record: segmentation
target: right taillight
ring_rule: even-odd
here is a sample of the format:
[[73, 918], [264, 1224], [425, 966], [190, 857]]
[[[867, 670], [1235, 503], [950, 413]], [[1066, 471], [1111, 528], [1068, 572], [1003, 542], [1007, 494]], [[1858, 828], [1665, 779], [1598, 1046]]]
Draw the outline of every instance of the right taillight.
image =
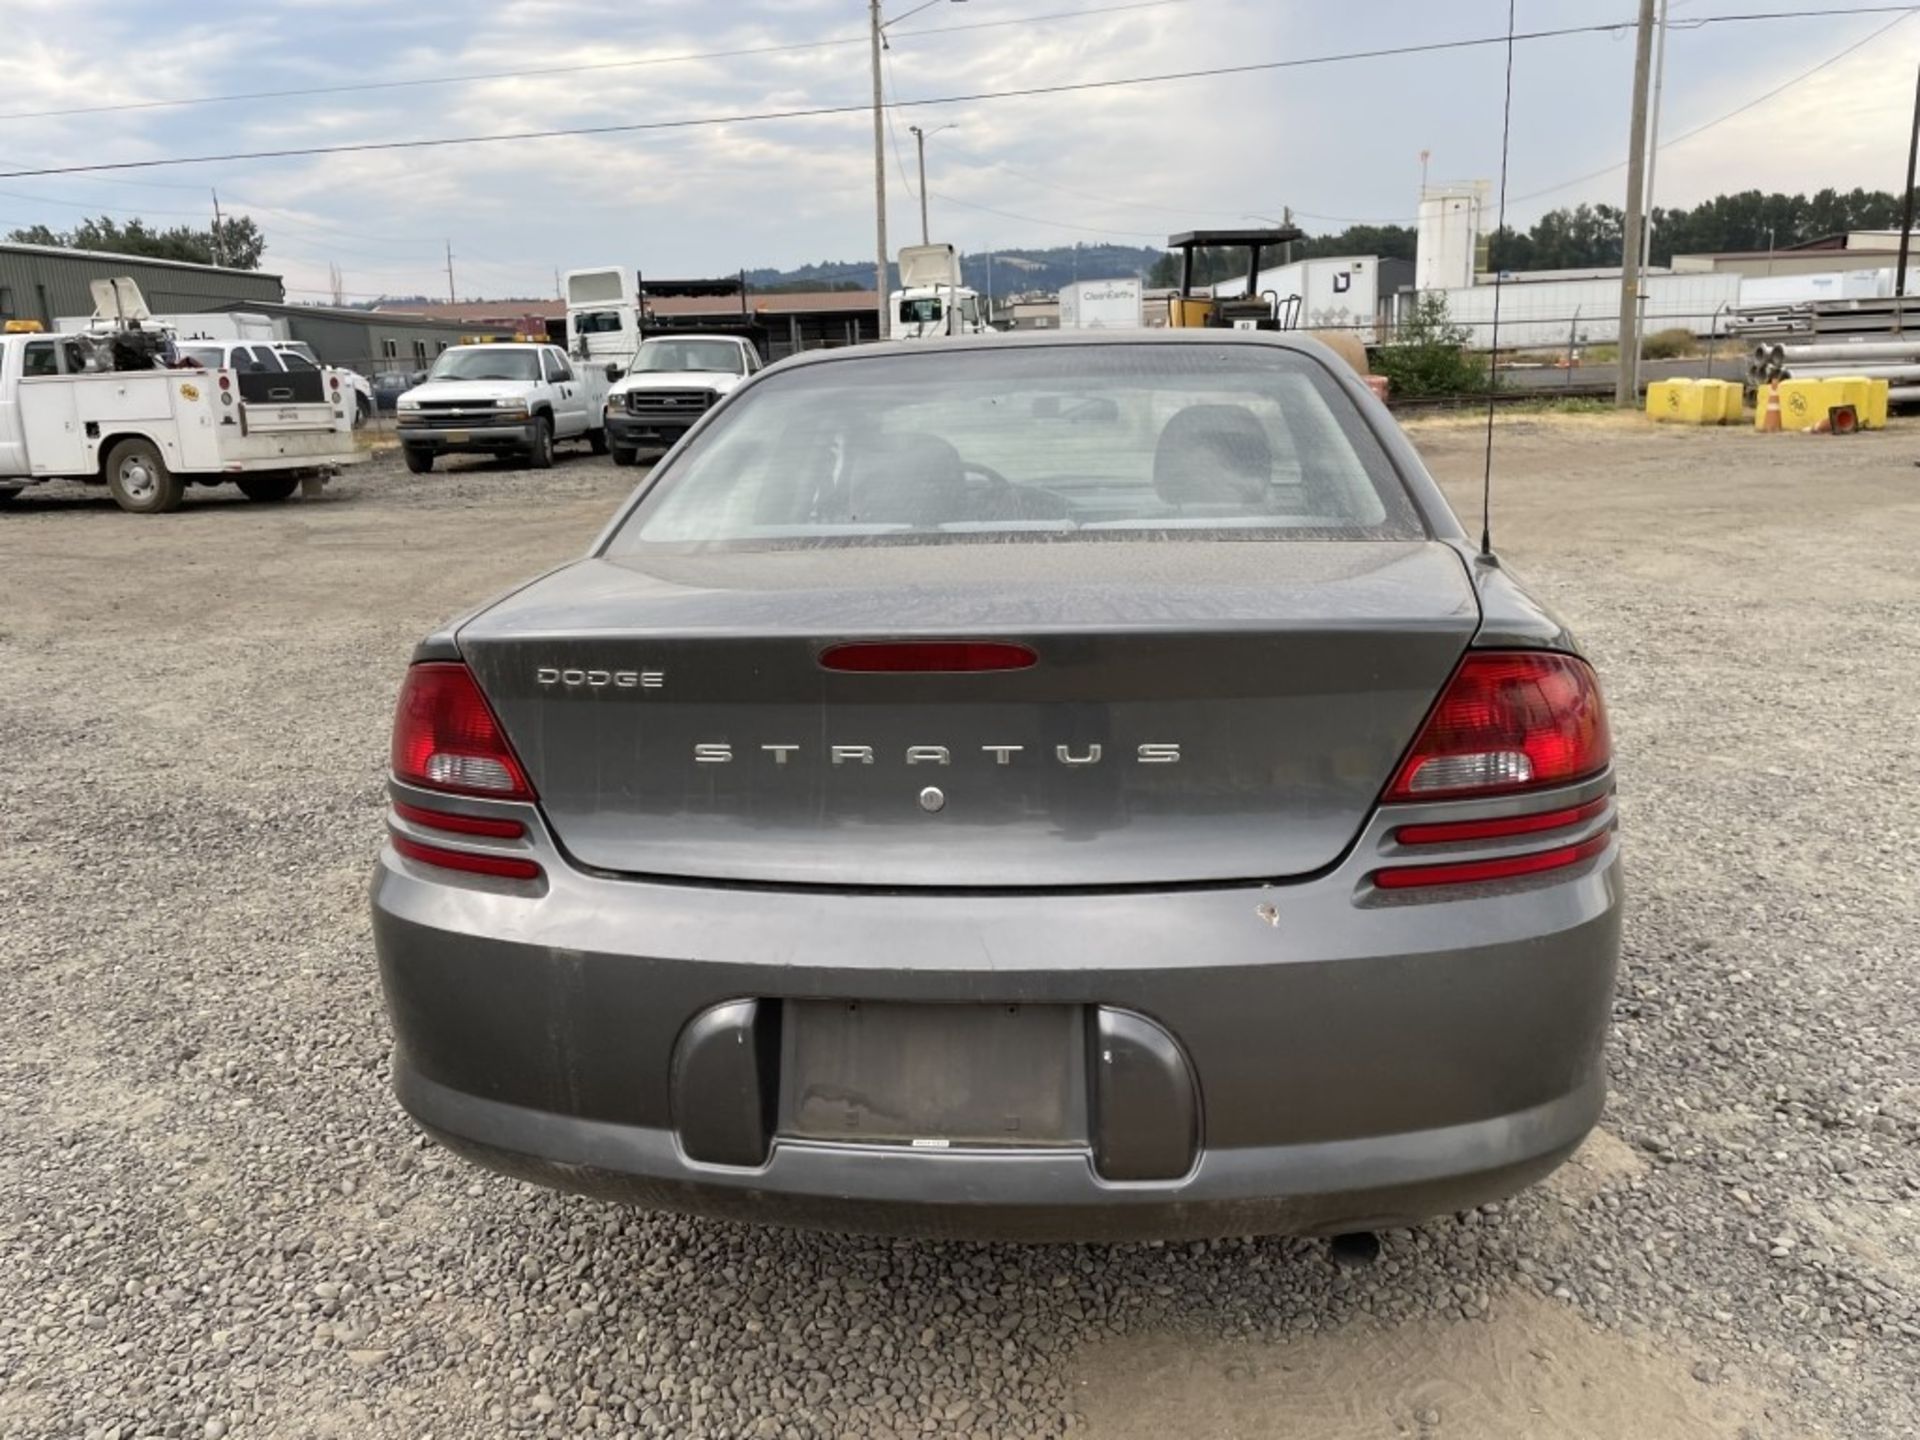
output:
[[486, 700], [466, 666], [456, 662], [423, 662], [410, 667], [397, 705], [390, 761], [395, 778], [406, 784], [454, 793], [520, 800], [535, 799], [531, 785]]
[[1422, 801], [1507, 793], [1566, 784], [1601, 772], [1611, 760], [1610, 736], [1603, 702], [1592, 668], [1578, 657], [1550, 652], [1475, 651], [1462, 660], [1383, 797], [1390, 802]]

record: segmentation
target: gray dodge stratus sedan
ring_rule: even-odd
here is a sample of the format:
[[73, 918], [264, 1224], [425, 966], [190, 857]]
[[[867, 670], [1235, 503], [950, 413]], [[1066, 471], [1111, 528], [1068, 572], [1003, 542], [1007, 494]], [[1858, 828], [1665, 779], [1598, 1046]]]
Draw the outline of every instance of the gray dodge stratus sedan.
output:
[[1599, 1116], [1622, 896], [1608, 727], [1595, 676], [1565, 628], [1502, 567], [1478, 553], [1388, 414], [1336, 357], [1305, 338], [1182, 331], [921, 342], [825, 352], [763, 371], [707, 415], [625, 505], [588, 553], [426, 638], [403, 682], [392, 743], [390, 832], [372, 895], [400, 1101], [441, 1142], [485, 1165], [544, 1183], [663, 1208], [855, 1230], [1036, 1239], [1342, 1232], [1396, 1225], [1510, 1194], [1559, 1164]]

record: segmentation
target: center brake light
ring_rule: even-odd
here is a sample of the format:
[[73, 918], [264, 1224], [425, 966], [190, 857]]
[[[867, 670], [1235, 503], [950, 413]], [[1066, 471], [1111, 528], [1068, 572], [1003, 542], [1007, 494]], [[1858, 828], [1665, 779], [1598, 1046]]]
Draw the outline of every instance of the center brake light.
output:
[[392, 773], [402, 783], [445, 792], [532, 801], [535, 793], [497, 720], [466, 665], [456, 662], [423, 662], [410, 667], [397, 704], [391, 751]]
[[1600, 773], [1611, 760], [1610, 736], [1604, 705], [1591, 667], [1579, 657], [1553, 652], [1471, 651], [1457, 668], [1383, 797], [1390, 803], [1510, 793], [1567, 784]]

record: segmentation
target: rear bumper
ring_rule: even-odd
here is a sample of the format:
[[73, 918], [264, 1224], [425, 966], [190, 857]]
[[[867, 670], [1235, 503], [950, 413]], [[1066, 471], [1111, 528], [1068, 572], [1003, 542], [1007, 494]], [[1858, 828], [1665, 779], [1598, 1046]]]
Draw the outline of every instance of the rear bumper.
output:
[[398, 425], [396, 431], [398, 441], [407, 447], [436, 453], [500, 452], [527, 450], [534, 444], [534, 424], [529, 421], [510, 424], [495, 424], [462, 428]]
[[[1604, 1099], [1603, 1043], [1619, 946], [1621, 884], [1615, 844], [1573, 870], [1497, 890], [1385, 901], [1363, 881], [1388, 841], [1370, 832], [1335, 873], [1299, 884], [1094, 894], [882, 894], [663, 884], [586, 875], [566, 864], [528, 806], [547, 880], [533, 884], [456, 880], [385, 851], [372, 892], [376, 943], [397, 1045], [393, 1071], [401, 1103], [440, 1140], [478, 1162], [537, 1182], [660, 1208], [855, 1231], [1052, 1240], [1329, 1232], [1403, 1224], [1506, 1195], [1549, 1172], [1595, 1124]], [[683, 1085], [685, 1039], [695, 1018], [748, 996], [766, 1006], [804, 999], [1086, 1006], [1088, 1016], [1127, 1012], [1170, 1036], [1190, 1074], [1195, 1148], [1184, 1174], [1115, 1180], [1099, 1145], [1161, 1123], [1165, 1104], [1134, 1092], [1094, 1102], [1087, 1144], [932, 1149], [774, 1134], [750, 1164], [699, 1159], [718, 1084]]]
[[843, 1232], [995, 1240], [1071, 1242], [1206, 1238], [1258, 1234], [1333, 1234], [1408, 1225], [1511, 1195], [1552, 1172], [1597, 1122], [1605, 1096], [1604, 1076], [1597, 1065], [1576, 1090], [1528, 1110], [1450, 1127], [1343, 1141], [1208, 1150], [1190, 1179], [1174, 1184], [1110, 1183], [1098, 1176], [1085, 1152], [930, 1151], [776, 1140], [767, 1164], [754, 1170], [690, 1163], [672, 1130], [589, 1120], [489, 1100], [427, 1080], [402, 1057], [396, 1058], [395, 1089], [408, 1112], [446, 1147], [479, 1165], [535, 1183], [653, 1209]]

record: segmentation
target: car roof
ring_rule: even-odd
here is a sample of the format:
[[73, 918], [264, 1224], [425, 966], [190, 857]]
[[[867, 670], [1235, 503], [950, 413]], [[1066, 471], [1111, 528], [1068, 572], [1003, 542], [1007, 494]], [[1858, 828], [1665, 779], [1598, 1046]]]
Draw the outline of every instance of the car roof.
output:
[[1248, 331], [1219, 328], [1182, 328], [1125, 330], [1038, 330], [877, 342], [804, 352], [785, 358], [779, 368], [788, 372], [794, 367], [863, 358], [896, 357], [937, 352], [1088, 346], [1103, 346], [1137, 348], [1205, 344], [1288, 351], [1325, 362], [1338, 361], [1338, 356], [1311, 335], [1297, 331]]

